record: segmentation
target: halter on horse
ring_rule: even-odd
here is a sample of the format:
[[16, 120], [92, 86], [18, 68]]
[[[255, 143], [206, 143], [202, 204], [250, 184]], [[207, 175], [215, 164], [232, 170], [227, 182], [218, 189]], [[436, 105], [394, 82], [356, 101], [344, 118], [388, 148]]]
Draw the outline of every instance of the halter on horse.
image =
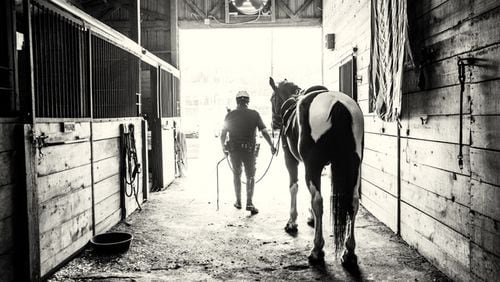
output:
[[282, 129], [283, 150], [290, 179], [291, 204], [290, 217], [285, 229], [289, 233], [297, 232], [297, 215], [296, 200], [298, 188], [298, 165], [300, 160], [304, 163], [306, 184], [311, 194], [311, 203], [315, 229], [314, 246], [309, 257], [310, 263], [322, 263], [324, 260], [322, 227], [323, 201], [321, 194], [321, 173], [325, 165], [331, 164], [332, 188], [331, 209], [335, 248], [336, 255], [340, 252], [344, 244], [346, 248], [342, 256], [342, 263], [355, 263], [357, 259], [354, 251], [355, 247], [354, 228], [355, 218], [359, 205], [360, 169], [362, 157], [364, 126], [362, 111], [353, 99], [341, 92], [329, 91], [324, 86], [314, 86], [301, 93], [298, 86], [285, 80], [276, 85], [271, 77], [270, 84], [274, 92], [271, 98], [273, 117], [273, 129]]

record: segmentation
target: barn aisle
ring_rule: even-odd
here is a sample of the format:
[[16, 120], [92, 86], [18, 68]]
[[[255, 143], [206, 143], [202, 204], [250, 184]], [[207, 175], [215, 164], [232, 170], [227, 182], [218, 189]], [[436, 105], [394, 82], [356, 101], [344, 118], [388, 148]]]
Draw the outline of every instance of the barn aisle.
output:
[[[196, 152], [206, 152], [189, 160], [190, 173], [187, 177], [179, 178], [165, 190], [152, 194], [151, 200], [144, 205], [143, 210], [134, 214], [124, 223], [119, 224], [112, 230], [129, 231], [135, 236], [130, 251], [120, 256], [99, 257], [88, 248], [52, 276], [49, 280], [55, 281], [104, 279], [108, 281], [132, 280], [136, 281], [169, 280], [189, 281], [198, 280], [324, 280], [328, 281], [381, 280], [413, 280], [417, 281], [447, 280], [447, 278], [373, 217], [365, 209], [361, 208], [356, 229], [359, 272], [347, 272], [334, 257], [332, 251], [332, 242], [326, 238], [326, 264], [323, 269], [308, 266], [307, 256], [312, 244], [313, 230], [305, 224], [309, 196], [302, 185], [299, 191], [299, 232], [295, 238], [285, 233], [283, 228], [288, 216], [289, 196], [286, 187], [286, 175], [279, 156], [263, 180], [258, 184], [254, 202], [262, 212], [254, 216], [243, 210], [237, 210], [232, 207], [233, 196], [230, 175], [227, 165], [223, 164], [220, 169], [220, 210], [216, 212], [216, 186], [215, 161], [220, 155], [215, 139]], [[257, 176], [261, 175], [268, 163], [270, 155], [263, 146]], [[325, 222], [329, 221], [329, 204], [325, 201]], [[328, 187], [328, 176], [324, 175], [323, 187]], [[323, 188], [325, 199], [329, 199], [328, 189]], [[327, 222], [325, 233], [331, 228]]]

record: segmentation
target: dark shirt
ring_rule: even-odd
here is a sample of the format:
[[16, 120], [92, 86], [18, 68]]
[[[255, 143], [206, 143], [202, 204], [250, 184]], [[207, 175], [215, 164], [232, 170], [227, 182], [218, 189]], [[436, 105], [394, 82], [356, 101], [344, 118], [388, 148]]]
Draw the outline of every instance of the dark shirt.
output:
[[238, 108], [228, 113], [225, 118], [224, 123], [224, 129], [227, 129], [229, 133], [229, 138], [231, 142], [242, 144], [243, 143], [248, 143], [255, 144], [256, 138], [256, 127], [260, 130], [266, 128], [258, 112], [254, 110], [246, 108]]

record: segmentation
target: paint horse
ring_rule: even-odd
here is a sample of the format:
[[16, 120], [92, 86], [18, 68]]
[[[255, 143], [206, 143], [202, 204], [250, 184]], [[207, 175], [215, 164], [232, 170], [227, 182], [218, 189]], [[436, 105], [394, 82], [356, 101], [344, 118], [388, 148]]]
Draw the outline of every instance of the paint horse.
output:
[[269, 82], [274, 92], [271, 98], [272, 105], [273, 129], [281, 129], [286, 167], [289, 171], [291, 200], [290, 218], [285, 228], [286, 232], [293, 234], [297, 232], [297, 211], [296, 202], [298, 187], [298, 165], [300, 161], [304, 162], [306, 183], [311, 195], [311, 207], [312, 218], [308, 219], [308, 224], [314, 227], [314, 246], [309, 256], [310, 264], [324, 263], [324, 242], [322, 231], [323, 199], [321, 193], [321, 174], [325, 165], [331, 164], [332, 186], [331, 208], [334, 239], [335, 253], [339, 254], [345, 243], [345, 250], [341, 258], [343, 264], [356, 264], [354, 229], [355, 219], [359, 204], [360, 170], [363, 146], [364, 122], [362, 112], [357, 103], [344, 93], [329, 90], [322, 86], [315, 86], [303, 91], [293, 83], [285, 80], [276, 85], [272, 77]]

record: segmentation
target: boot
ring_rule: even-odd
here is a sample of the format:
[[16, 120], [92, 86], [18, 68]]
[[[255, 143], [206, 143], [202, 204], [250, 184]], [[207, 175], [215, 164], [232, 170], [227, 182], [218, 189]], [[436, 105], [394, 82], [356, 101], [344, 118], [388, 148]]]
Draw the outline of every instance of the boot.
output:
[[252, 176], [251, 178], [247, 178], [247, 182], [246, 186], [247, 192], [247, 201], [246, 210], [251, 212], [252, 215], [254, 215], [258, 213], [259, 212], [257, 208], [254, 206], [252, 201], [254, 189], [254, 179]]

